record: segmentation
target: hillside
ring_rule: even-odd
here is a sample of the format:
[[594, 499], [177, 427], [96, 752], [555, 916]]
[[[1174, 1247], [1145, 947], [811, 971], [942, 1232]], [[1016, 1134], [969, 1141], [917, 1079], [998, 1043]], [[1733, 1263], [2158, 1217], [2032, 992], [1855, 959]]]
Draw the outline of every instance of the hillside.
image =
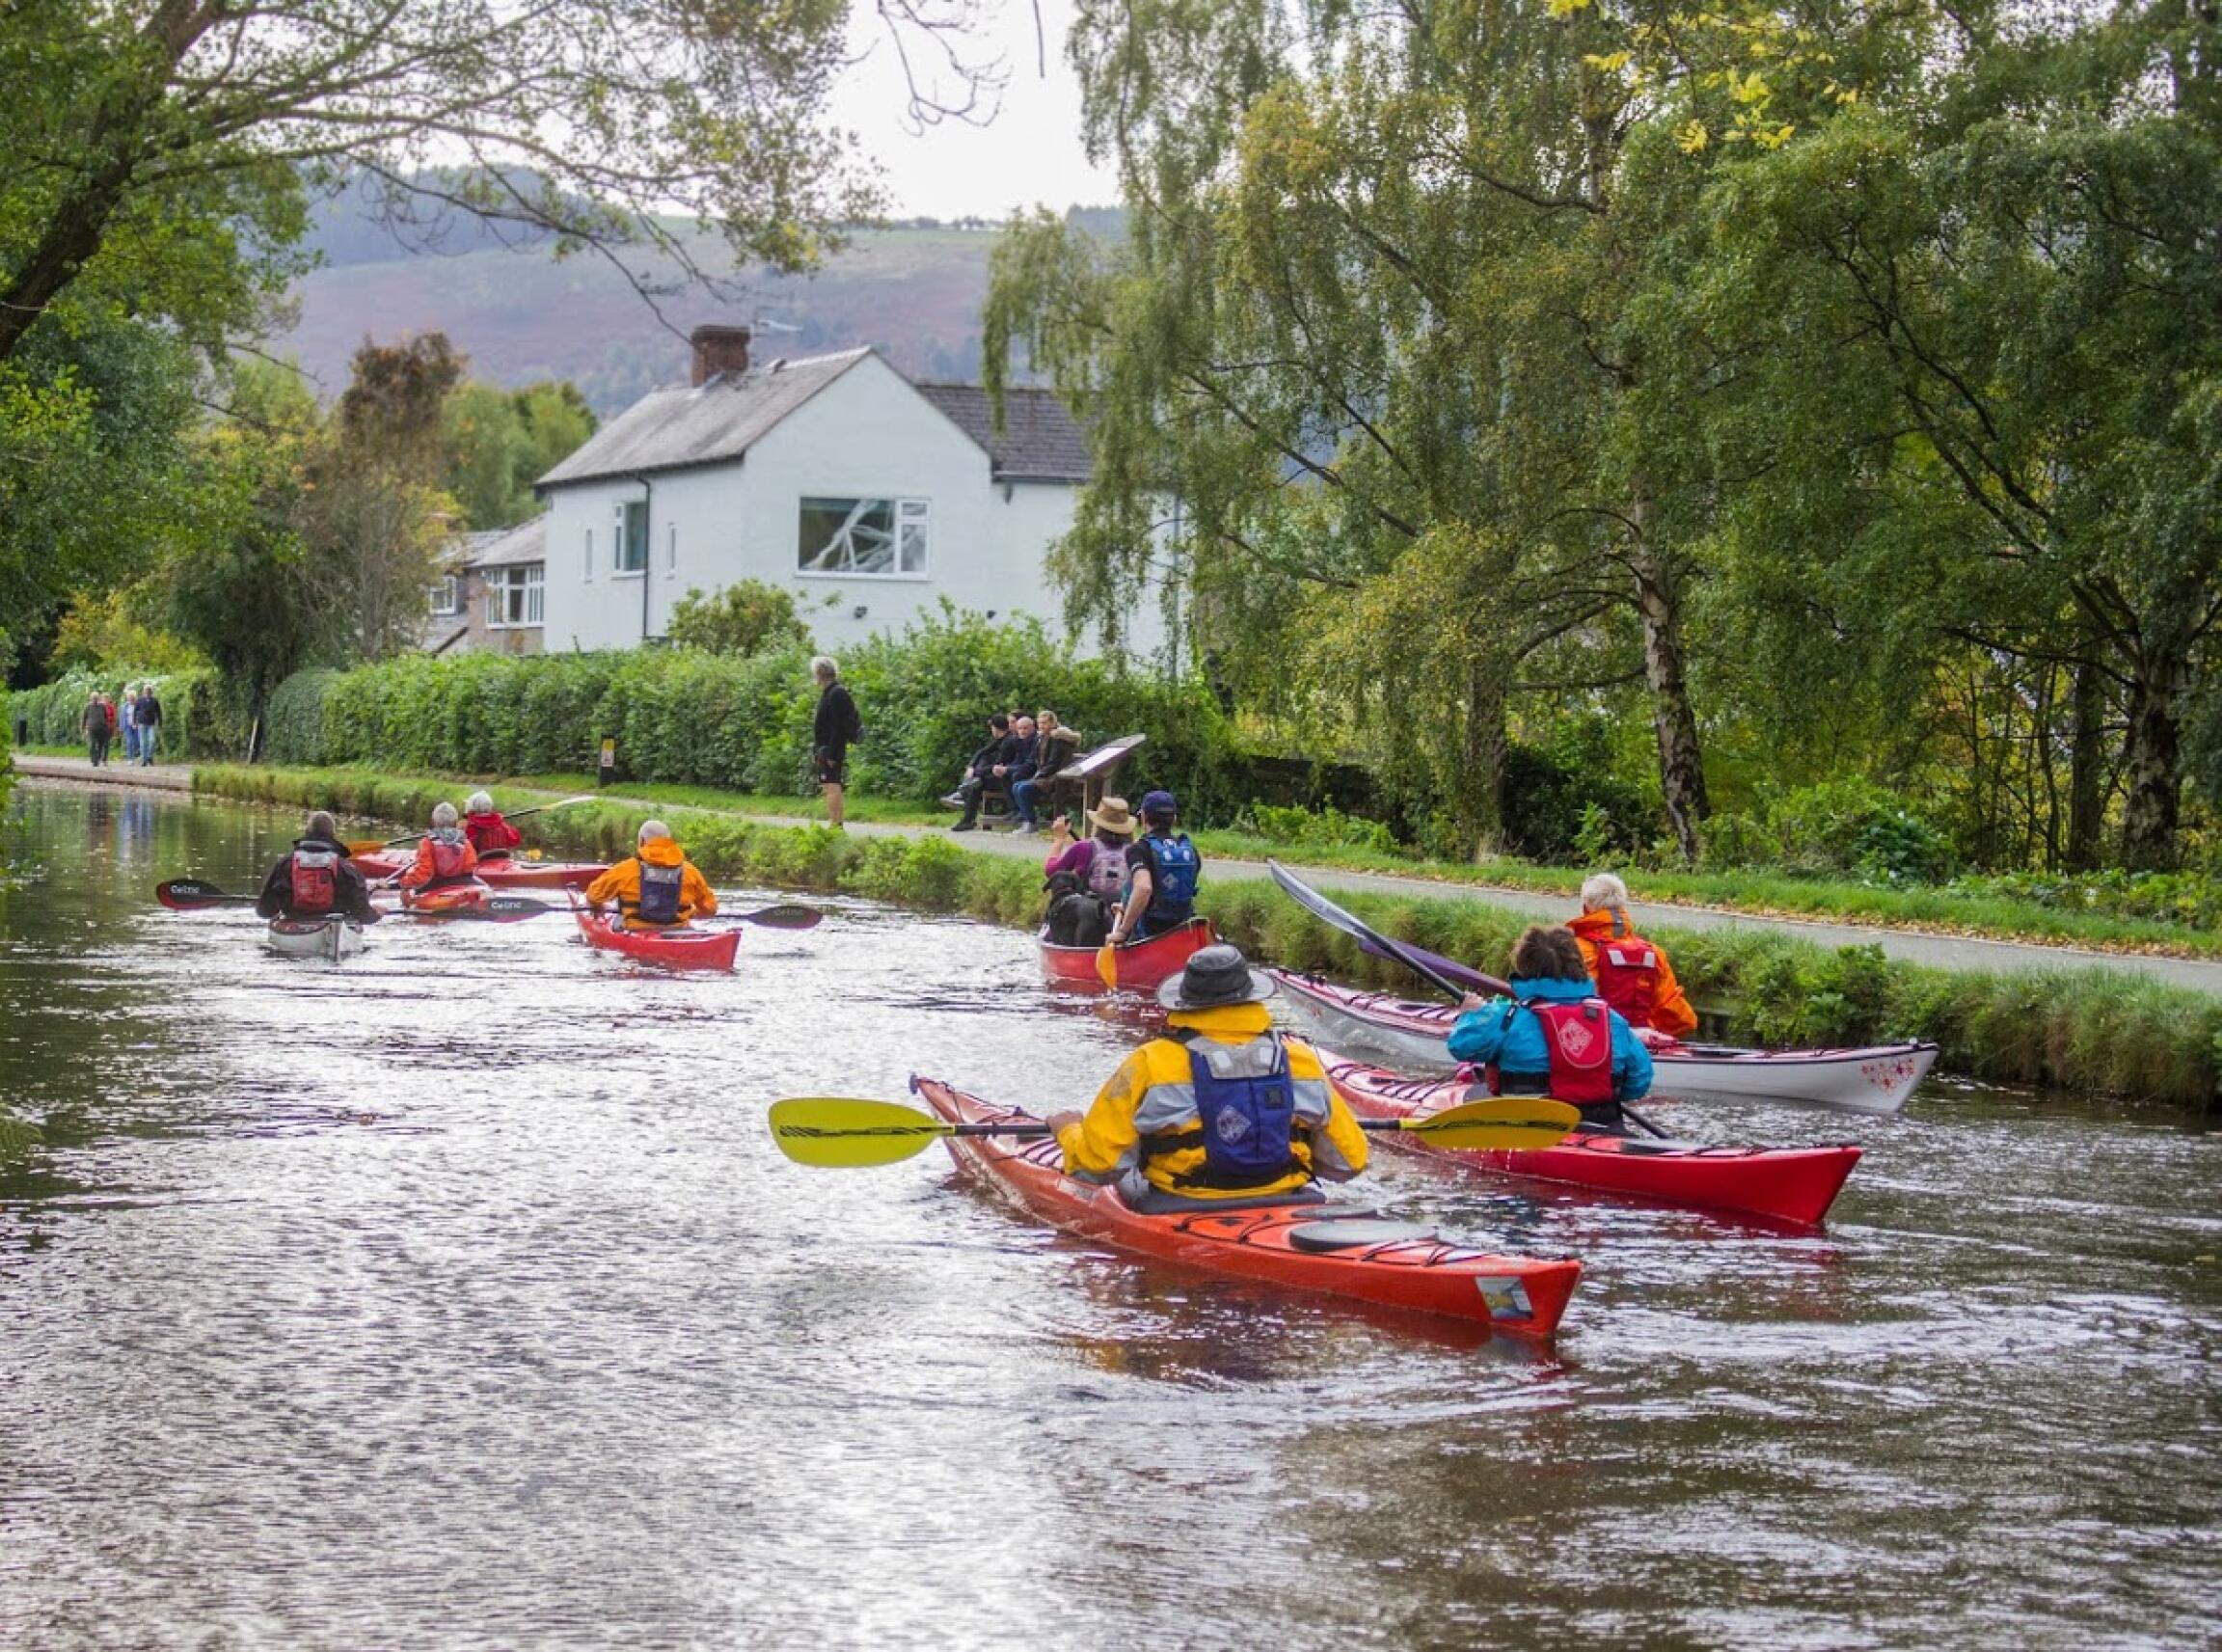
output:
[[662, 319], [605, 259], [589, 255], [556, 262], [542, 249], [514, 250], [479, 243], [451, 251], [412, 251], [357, 235], [326, 247], [327, 264], [297, 284], [298, 322], [270, 347], [295, 353], [329, 397], [345, 386], [349, 359], [362, 340], [441, 329], [471, 359], [473, 376], [506, 387], [545, 378], [571, 378], [604, 417], [623, 407], [651, 387], [684, 376], [687, 328], [704, 321], [749, 323], [762, 316], [798, 330], [764, 332], [762, 353], [798, 355], [868, 343], [879, 347], [898, 368], [917, 378], [976, 380], [980, 363], [980, 320], [992, 231], [907, 228], [859, 232], [853, 247], [813, 278], [794, 279], [758, 273], [741, 302], [722, 306], [695, 291], [665, 301]]

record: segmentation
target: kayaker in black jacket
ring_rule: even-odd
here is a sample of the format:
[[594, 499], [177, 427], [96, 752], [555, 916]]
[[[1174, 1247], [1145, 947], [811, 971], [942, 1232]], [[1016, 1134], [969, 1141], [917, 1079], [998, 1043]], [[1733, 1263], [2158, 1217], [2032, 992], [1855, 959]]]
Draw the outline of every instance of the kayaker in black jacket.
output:
[[329, 812], [317, 811], [307, 817], [304, 836], [296, 840], [291, 851], [272, 868], [255, 907], [261, 918], [310, 919], [340, 913], [361, 923], [376, 923], [380, 915], [371, 903], [368, 882], [348, 858], [345, 845], [337, 838], [337, 823]]

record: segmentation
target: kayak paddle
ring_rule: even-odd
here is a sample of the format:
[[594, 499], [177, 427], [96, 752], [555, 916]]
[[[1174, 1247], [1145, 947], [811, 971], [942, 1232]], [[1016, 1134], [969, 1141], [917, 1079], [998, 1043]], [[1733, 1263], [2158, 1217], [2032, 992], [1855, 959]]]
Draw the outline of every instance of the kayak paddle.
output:
[[720, 919], [775, 929], [797, 931], [814, 928], [823, 921], [825, 914], [820, 910], [801, 905], [778, 905], [751, 911], [711, 914], [708, 919], [698, 917], [691, 921], [695, 924]]
[[166, 907], [176, 910], [195, 910], [229, 905], [255, 906], [259, 896], [233, 894], [210, 883], [191, 879], [178, 879], [158, 884], [155, 892], [158, 902]]
[[[955, 1124], [905, 1104], [862, 1098], [809, 1097], [779, 1100], [769, 1111], [774, 1144], [793, 1161], [821, 1167], [845, 1168], [895, 1163], [913, 1156], [940, 1138], [984, 1136], [1044, 1137], [1050, 1133], [1045, 1123]], [[1433, 1146], [1473, 1151], [1535, 1150], [1557, 1144], [1580, 1124], [1580, 1110], [1568, 1104], [1539, 1097], [1508, 1097], [1471, 1102], [1420, 1119], [1359, 1120], [1365, 1130], [1417, 1133]]]
[[[1440, 966], [1450, 961], [1384, 936], [1270, 858], [1266, 861], [1270, 874], [1283, 890], [1323, 921], [1359, 940], [1366, 951], [1404, 965], [1456, 1000], [1463, 1001], [1468, 990]], [[1619, 1112], [1633, 1124], [1655, 1137], [1667, 1138], [1668, 1132], [1623, 1102]], [[1467, 971], [1505, 996], [1510, 996], [1509, 985]]]
[[493, 894], [473, 906], [443, 909], [426, 909], [404, 907], [397, 909], [397, 915], [427, 919], [474, 919], [496, 921], [519, 921], [561, 909], [552, 904], [518, 895]]
[[1107, 988], [1116, 989], [1118, 986], [1116, 957], [1116, 946], [1107, 940], [1097, 951], [1095, 961], [1096, 971], [1099, 979]]
[[[420, 841], [427, 833], [419, 832], [392, 840], [350, 840], [344, 845], [350, 855], [372, 853], [384, 849], [403, 846]], [[579, 795], [556, 801], [521, 810], [504, 816], [505, 820], [513, 820], [567, 806], [596, 800], [592, 795]]]

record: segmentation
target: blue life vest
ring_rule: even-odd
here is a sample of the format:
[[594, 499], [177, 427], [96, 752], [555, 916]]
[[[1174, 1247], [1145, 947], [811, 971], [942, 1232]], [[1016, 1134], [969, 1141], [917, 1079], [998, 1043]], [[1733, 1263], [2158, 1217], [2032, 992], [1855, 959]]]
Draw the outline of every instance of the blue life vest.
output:
[[1206, 1155], [1205, 1164], [1181, 1179], [1200, 1186], [1224, 1189], [1256, 1187], [1279, 1180], [1303, 1169], [1292, 1153], [1296, 1103], [1288, 1058], [1278, 1035], [1270, 1035], [1272, 1058], [1269, 1070], [1254, 1077], [1220, 1077], [1211, 1070], [1208, 1048], [1230, 1049], [1200, 1036], [1187, 1041], [1202, 1140]]
[[1152, 924], [1163, 928], [1191, 916], [1200, 878], [1201, 862], [1199, 853], [1184, 833], [1168, 838], [1144, 837], [1152, 865], [1152, 892], [1147, 914]]
[[640, 865], [639, 895], [635, 914], [638, 920], [653, 924], [668, 925], [680, 922], [680, 905], [685, 870], [684, 864], [664, 867], [642, 861]]

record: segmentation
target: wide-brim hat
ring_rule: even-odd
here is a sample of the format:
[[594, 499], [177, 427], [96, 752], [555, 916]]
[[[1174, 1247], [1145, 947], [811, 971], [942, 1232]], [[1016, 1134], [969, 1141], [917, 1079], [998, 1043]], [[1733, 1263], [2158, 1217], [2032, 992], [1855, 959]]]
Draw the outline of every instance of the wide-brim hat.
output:
[[1086, 817], [1091, 825], [1100, 829], [1130, 836], [1137, 830], [1137, 823], [1125, 799], [1116, 797], [1105, 797], [1098, 808], [1088, 812]]
[[1163, 983], [1156, 993], [1161, 1004], [1169, 1010], [1199, 1010], [1263, 1001], [1277, 989], [1272, 979], [1251, 968], [1239, 949], [1226, 943], [1204, 948], [1191, 955], [1180, 974]]

